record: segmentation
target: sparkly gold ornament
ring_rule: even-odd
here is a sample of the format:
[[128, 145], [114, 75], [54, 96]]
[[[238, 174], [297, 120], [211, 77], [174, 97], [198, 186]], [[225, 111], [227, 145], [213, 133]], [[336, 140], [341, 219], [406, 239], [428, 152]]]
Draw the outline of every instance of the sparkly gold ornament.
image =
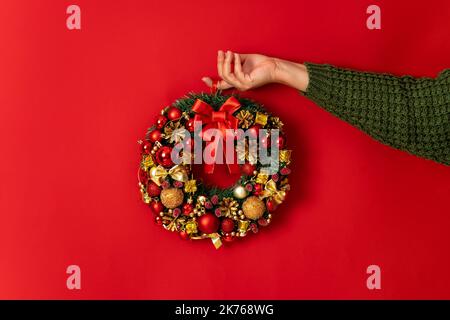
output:
[[244, 199], [248, 194], [247, 190], [242, 186], [238, 186], [234, 188], [233, 193], [234, 196], [239, 199]]
[[276, 129], [283, 129], [281, 128], [285, 125], [284, 124], [280, 119], [279, 117], [270, 117], [269, 121], [272, 126]]
[[151, 198], [145, 190], [141, 189], [142, 199], [144, 203], [149, 204], [151, 202]]
[[244, 233], [247, 232], [250, 222], [247, 220], [239, 220], [238, 223], [238, 230], [240, 233]]
[[268, 180], [268, 174], [267, 174], [263, 172], [259, 172], [255, 181], [256, 183], [261, 184], [265, 184]]
[[235, 215], [238, 211], [238, 207], [239, 205], [237, 201], [232, 198], [227, 198], [229, 197], [225, 198], [220, 202], [219, 210], [221, 211], [221, 215], [227, 217], [229, 217]]
[[142, 164], [142, 168], [146, 171], [151, 167], [155, 165], [154, 160], [153, 162], [153, 157], [151, 155], [147, 155], [143, 157], [141, 164]]
[[257, 124], [259, 124], [264, 127], [267, 123], [268, 119], [268, 116], [269, 115], [258, 112], [257, 112], [255, 120], [256, 125]]
[[[169, 122], [164, 128], [164, 133], [165, 139], [168, 139], [172, 141], [170, 142], [174, 142], [175, 141], [175, 137], [172, 137], [176, 134], [175, 133], [185, 133], [184, 126], [183, 127], [179, 121], [176, 122]], [[184, 137], [184, 134], [183, 134], [182, 138], [180, 135], [181, 141]]]
[[184, 187], [184, 191], [188, 193], [195, 193], [197, 190], [196, 180], [192, 179], [186, 182]]
[[247, 198], [242, 205], [242, 208], [245, 216], [250, 219], [255, 220], [259, 219], [264, 213], [266, 209], [264, 202], [262, 200], [255, 196], [250, 196], [252, 197]]
[[236, 117], [239, 121], [239, 126], [244, 129], [246, 129], [250, 127], [253, 123], [254, 119], [254, 117], [249, 111], [245, 110], [241, 110], [237, 115]]
[[177, 188], [169, 188], [167, 189], [163, 189], [161, 192], [160, 196], [162, 204], [167, 208], [172, 209], [173, 209], [179, 206], [183, 203], [184, 194], [183, 191]]
[[185, 226], [186, 232], [189, 234], [194, 234], [198, 232], [197, 227], [197, 222], [192, 220], [188, 222], [187, 222]]
[[291, 160], [291, 156], [292, 150], [280, 150], [279, 153], [279, 158], [280, 162], [283, 162], [287, 164], [290, 164]]

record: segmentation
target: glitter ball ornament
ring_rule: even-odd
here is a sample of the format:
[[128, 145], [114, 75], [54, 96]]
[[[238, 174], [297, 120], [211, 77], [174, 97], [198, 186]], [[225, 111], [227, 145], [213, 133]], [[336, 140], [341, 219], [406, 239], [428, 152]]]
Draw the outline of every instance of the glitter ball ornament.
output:
[[248, 219], [255, 220], [259, 219], [264, 213], [266, 209], [266, 207], [263, 201], [257, 197], [256, 196], [252, 196], [248, 198], [247, 198], [242, 205], [242, 209], [244, 214]]
[[224, 218], [221, 223], [221, 227], [222, 231], [227, 233], [232, 232], [235, 226], [235, 225], [234, 221], [230, 218]]
[[195, 127], [194, 122], [194, 118], [190, 118], [186, 123], [186, 129], [190, 132], [194, 132]]
[[183, 203], [184, 194], [182, 190], [177, 188], [169, 188], [162, 190], [160, 196], [162, 204], [167, 208], [172, 209], [173, 209], [179, 206]]
[[152, 197], [156, 197], [160, 195], [161, 191], [160, 187], [155, 183], [151, 181], [148, 185], [147, 187], [147, 191], [148, 195]]

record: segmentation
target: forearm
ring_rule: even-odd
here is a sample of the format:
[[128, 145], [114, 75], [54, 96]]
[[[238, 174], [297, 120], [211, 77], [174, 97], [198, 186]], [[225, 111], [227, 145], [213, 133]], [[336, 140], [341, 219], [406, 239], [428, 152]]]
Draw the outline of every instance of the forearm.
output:
[[304, 92], [308, 88], [309, 78], [306, 66], [302, 64], [280, 59], [275, 59], [275, 65], [276, 65], [274, 73], [274, 82], [289, 86], [296, 89]]
[[426, 78], [398, 77], [386, 74], [360, 72], [331, 66], [306, 63], [301, 64], [280, 60], [277, 63], [275, 81], [292, 87], [301, 91], [309, 98], [317, 104], [334, 115], [364, 131], [376, 139], [390, 146], [427, 158], [446, 164], [450, 164], [450, 71], [443, 72], [437, 79]]

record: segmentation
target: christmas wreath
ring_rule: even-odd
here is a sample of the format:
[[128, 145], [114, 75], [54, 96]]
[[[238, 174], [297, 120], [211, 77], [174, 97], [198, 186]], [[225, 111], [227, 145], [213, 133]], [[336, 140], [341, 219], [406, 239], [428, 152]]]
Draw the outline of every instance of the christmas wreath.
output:
[[[141, 145], [141, 158], [138, 176], [141, 195], [144, 203], [148, 204], [155, 215], [155, 222], [167, 230], [178, 233], [184, 239], [211, 239], [215, 247], [219, 248], [223, 242], [230, 242], [251, 233], [257, 233], [260, 228], [269, 225], [273, 218], [272, 212], [285, 200], [289, 188], [288, 177], [290, 173], [291, 150], [286, 149], [286, 141], [281, 120], [267, 112], [263, 106], [251, 100], [232, 95], [224, 95], [217, 93], [190, 94], [162, 109], [153, 126], [149, 128], [144, 140], [138, 141]], [[240, 172], [241, 176], [234, 187], [224, 189], [207, 185], [192, 174], [192, 166], [197, 155], [196, 151], [207, 147], [215, 161], [203, 164], [206, 173], [213, 173], [219, 155], [230, 149], [225, 146], [231, 146], [235, 160], [226, 163], [230, 173]], [[220, 145], [220, 139], [212, 138], [207, 129], [216, 129], [224, 134]], [[270, 155], [263, 162], [261, 152], [264, 148]], [[238, 142], [239, 132], [245, 132], [245, 137]], [[231, 137], [227, 129], [231, 129], [238, 133]], [[258, 153], [252, 152], [257, 147]], [[178, 158], [174, 162], [174, 154]]]

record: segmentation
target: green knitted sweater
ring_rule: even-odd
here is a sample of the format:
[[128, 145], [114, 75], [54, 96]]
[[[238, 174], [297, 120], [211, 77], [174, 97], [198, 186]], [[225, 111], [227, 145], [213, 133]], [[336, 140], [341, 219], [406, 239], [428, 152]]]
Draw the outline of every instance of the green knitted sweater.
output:
[[381, 142], [398, 149], [445, 164], [450, 166], [450, 69], [443, 71], [436, 79], [426, 78], [414, 78], [410, 76], [397, 77], [387, 74], [360, 72], [324, 65], [305, 63], [310, 78], [308, 87], [304, 95], [326, 110], [343, 120], [357, 127]]

